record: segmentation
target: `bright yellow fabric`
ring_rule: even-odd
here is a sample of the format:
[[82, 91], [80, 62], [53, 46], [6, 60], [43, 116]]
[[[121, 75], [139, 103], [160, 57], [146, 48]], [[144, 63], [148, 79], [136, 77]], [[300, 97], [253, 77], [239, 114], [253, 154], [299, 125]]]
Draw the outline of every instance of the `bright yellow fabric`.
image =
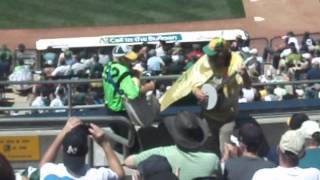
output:
[[[215, 73], [212, 69], [209, 64], [207, 55], [203, 55], [194, 65], [182, 74], [172, 86], [160, 99], [161, 111], [165, 110], [169, 106], [180, 99], [186, 96], [191, 92], [193, 88], [201, 86], [209, 80]], [[232, 52], [232, 57], [228, 71], [229, 76], [238, 70], [243, 64], [243, 60], [239, 54]], [[237, 74], [236, 78], [237, 84], [242, 84], [242, 80], [241, 76]]]

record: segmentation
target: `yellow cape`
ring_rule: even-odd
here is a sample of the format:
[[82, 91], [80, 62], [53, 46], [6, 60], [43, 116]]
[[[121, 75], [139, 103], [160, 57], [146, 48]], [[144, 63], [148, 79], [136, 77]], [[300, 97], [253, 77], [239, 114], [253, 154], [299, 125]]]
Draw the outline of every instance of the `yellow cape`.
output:
[[[172, 104], [177, 101], [186, 96], [191, 92], [194, 87], [197, 87], [202, 85], [207, 82], [214, 73], [212, 69], [209, 64], [207, 55], [203, 55], [194, 65], [182, 74], [165, 94], [161, 97], [159, 101], [160, 103], [160, 111], [164, 110]], [[230, 76], [231, 75], [239, 69], [243, 63], [243, 59], [242, 58], [238, 53], [232, 52], [232, 55], [230, 65], [228, 69], [228, 75]], [[238, 74], [236, 77], [237, 81], [241, 81], [241, 76], [240, 78]]]

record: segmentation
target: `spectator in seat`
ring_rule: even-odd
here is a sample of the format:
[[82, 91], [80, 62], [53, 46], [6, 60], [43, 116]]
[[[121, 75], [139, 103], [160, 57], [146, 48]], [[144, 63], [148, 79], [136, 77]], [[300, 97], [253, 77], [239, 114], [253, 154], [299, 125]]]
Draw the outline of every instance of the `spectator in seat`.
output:
[[103, 65], [103, 66], [107, 64], [110, 60], [110, 56], [109, 56], [107, 47], [102, 47], [98, 49], [98, 55], [99, 63]]
[[74, 60], [73, 52], [71, 50], [67, 49], [64, 53], [64, 57], [65, 61], [66, 64], [71, 66], [72, 65], [75, 63], [75, 58]]
[[43, 60], [44, 60], [43, 63], [44, 64], [46, 64], [51, 65], [55, 67], [57, 64], [57, 54], [56, 54], [51, 46], [49, 46], [46, 50], [42, 56]]
[[0, 80], [7, 80], [8, 77], [10, 73], [10, 65], [9, 61], [6, 60], [6, 56], [5, 53], [1, 52], [0, 53]]
[[2, 56], [1, 60], [2, 59], [5, 60], [9, 65], [9, 69], [8, 67], [7, 71], [10, 71], [13, 64], [13, 55], [12, 51], [8, 48], [6, 44], [3, 44], [0, 48], [0, 56]]
[[[63, 107], [64, 105], [63, 100], [62, 100], [64, 96], [64, 89], [62, 88], [58, 88], [57, 91], [58, 92], [54, 94], [54, 99], [52, 99], [49, 106], [52, 107]], [[62, 109], [60, 110], [55, 110], [55, 112], [64, 112], [66, 111]]]
[[162, 69], [165, 65], [161, 57], [157, 56], [156, 55], [156, 51], [154, 49], [150, 49], [148, 53], [149, 57], [147, 61], [147, 72], [148, 70], [151, 74], [152, 75], [158, 75], [162, 73]]
[[145, 180], [157, 180], [155, 179], [162, 180], [178, 180], [178, 178], [173, 172], [172, 168], [169, 163], [167, 159], [165, 157], [157, 155], [153, 155], [138, 164], [138, 173], [133, 174], [133, 179], [140, 180], [138, 179]]
[[63, 59], [60, 60], [60, 65], [54, 69], [52, 73], [51, 74], [52, 77], [62, 77], [67, 76], [71, 74], [71, 66], [66, 64], [66, 61]]
[[304, 122], [308, 120], [309, 120], [309, 118], [307, 114], [303, 113], [293, 113], [289, 119], [288, 118], [287, 124], [289, 128], [290, 129], [295, 130], [299, 129]]
[[[53, 142], [49, 147], [42, 158], [40, 164], [40, 180], [51, 179], [88, 179], [93, 180], [116, 179], [121, 179], [124, 175], [124, 171], [121, 165], [119, 160], [113, 151], [112, 147], [108, 138], [105, 134], [103, 130], [96, 125], [91, 122], [88, 126], [83, 124], [82, 123], [79, 118], [71, 117], [67, 122], [63, 129], [58, 134]], [[88, 150], [88, 134], [100, 145], [104, 152], [108, 162], [110, 169], [104, 168], [105, 167], [97, 168], [93, 168], [86, 164], [85, 161]], [[57, 163], [53, 163], [62, 144], [63, 156], [63, 163], [55, 164]]]
[[304, 133], [305, 141], [305, 154], [299, 162], [299, 167], [304, 168], [311, 168], [311, 167], [315, 168], [320, 169], [320, 146], [319, 148], [320, 142], [320, 130], [319, 123], [315, 121], [309, 120], [304, 122], [303, 122], [299, 130], [303, 135]]
[[211, 150], [206, 148], [205, 143], [210, 133], [207, 124], [205, 120], [201, 119], [194, 114], [186, 111], [181, 111], [183, 112], [178, 112], [176, 116], [171, 116], [164, 119], [164, 123], [167, 129], [174, 141], [175, 145], [160, 147], [158, 147], [141, 152], [141, 153], [128, 156], [125, 161], [125, 165], [132, 168], [136, 168], [138, 164], [153, 155], [158, 155], [166, 157], [169, 162], [171, 166], [173, 171], [180, 169], [179, 179], [184, 180], [190, 180], [197, 177], [200, 177], [216, 175], [218, 174], [219, 159], [215, 153], [210, 152]]
[[276, 180], [308, 180], [319, 180], [320, 176], [320, 171], [315, 168], [309, 168], [303, 169], [299, 167], [298, 168], [299, 160], [304, 154], [304, 148], [305, 140], [302, 133], [297, 130], [287, 130], [281, 137], [278, 150], [279, 154], [279, 166], [272, 168], [266, 168], [258, 170], [253, 176], [252, 180], [271, 180], [269, 179]]
[[73, 73], [73, 75], [79, 76], [83, 76], [85, 75], [86, 65], [80, 62], [81, 60], [79, 56], [77, 55], [75, 55], [73, 56], [74, 62], [71, 66], [71, 69]]
[[309, 32], [305, 32], [303, 35], [301, 42], [301, 50], [310, 51], [316, 44], [315, 40], [311, 37]]
[[166, 41], [160, 40], [156, 46], [155, 52], [156, 50], [156, 56], [161, 57], [165, 56], [167, 53], [167, 46]]
[[195, 59], [199, 59], [203, 54], [200, 48], [202, 47], [198, 44], [192, 44], [192, 50], [191, 52], [187, 54], [187, 60], [191, 61]]
[[[258, 151], [262, 144], [264, 137], [263, 132], [261, 128], [255, 124], [250, 122], [244, 124], [240, 127], [238, 135], [239, 145], [240, 156], [232, 158], [233, 157], [228, 157], [230, 153], [230, 149], [226, 148], [222, 161], [224, 161], [223, 179], [228, 180], [247, 180], [252, 179], [253, 174], [258, 170], [264, 168], [271, 168], [276, 166], [272, 163], [265, 160], [258, 156]], [[224, 146], [227, 147], [235, 147], [233, 146]]]
[[261, 57], [258, 56], [258, 52], [257, 49], [253, 49], [249, 51], [251, 56], [246, 59], [244, 63], [246, 65], [248, 73], [250, 77], [253, 82], [257, 82], [258, 81], [258, 77], [262, 74], [262, 65], [263, 61]]
[[291, 30], [290, 32], [288, 32], [284, 38], [285, 38], [285, 41], [287, 45], [290, 45], [292, 43], [295, 47], [298, 52], [300, 50], [300, 46], [299, 45], [298, 40], [295, 35]]
[[[32, 107], [37, 107], [41, 108], [42, 107], [46, 107], [46, 105], [45, 100], [43, 96], [42, 91], [40, 88], [36, 88], [34, 94], [35, 99], [32, 101], [31, 106]], [[36, 113], [42, 113], [45, 111], [43, 110], [34, 110], [31, 112]]]
[[91, 66], [90, 67], [90, 78], [94, 79], [99, 78], [103, 77], [102, 76], [103, 70], [103, 65], [99, 63], [99, 57], [97, 55], [93, 55], [93, 62]]

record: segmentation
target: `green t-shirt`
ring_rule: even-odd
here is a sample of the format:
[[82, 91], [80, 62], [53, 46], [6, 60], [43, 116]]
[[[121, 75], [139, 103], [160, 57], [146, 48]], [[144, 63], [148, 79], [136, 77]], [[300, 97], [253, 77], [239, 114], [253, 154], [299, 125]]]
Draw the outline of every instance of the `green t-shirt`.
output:
[[[108, 72], [110, 67], [111, 69], [111, 74], [113, 81], [117, 84], [118, 81], [122, 75], [126, 73], [126, 74], [130, 72], [129, 71], [127, 67], [118, 63], [109, 63], [105, 65], [103, 73], [103, 81], [104, 97], [104, 101], [108, 108], [111, 110], [116, 112], [125, 110], [121, 95], [115, 90], [114, 85], [109, 83], [108, 80]], [[134, 99], [139, 96], [139, 87], [135, 84], [130, 75], [127, 75], [121, 80], [120, 85], [120, 91], [123, 92], [128, 99]]]
[[215, 175], [218, 173], [219, 169], [218, 170], [219, 164], [219, 159], [216, 154], [209, 152], [184, 152], [180, 150], [177, 146], [173, 145], [174, 146], [159, 147], [144, 151], [138, 154], [133, 156], [134, 165], [136, 166], [142, 161], [146, 159], [152, 155], [160, 155], [166, 157], [170, 164], [174, 173], [180, 167], [180, 171], [179, 180], [192, 180], [193, 178], [200, 177]]
[[301, 59], [301, 56], [298, 54], [292, 53], [288, 55], [287, 60], [287, 64], [294, 64], [298, 63]]

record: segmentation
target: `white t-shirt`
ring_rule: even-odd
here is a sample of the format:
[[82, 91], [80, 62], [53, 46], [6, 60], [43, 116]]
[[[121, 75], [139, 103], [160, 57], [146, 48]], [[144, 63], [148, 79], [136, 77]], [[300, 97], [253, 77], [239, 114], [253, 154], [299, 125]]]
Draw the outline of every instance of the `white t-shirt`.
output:
[[84, 71], [86, 68], [85, 64], [77, 62], [75, 63], [71, 66], [72, 72], [73, 70], [74, 74], [78, 74], [80, 70], [81, 71]]
[[62, 65], [55, 68], [55, 70], [50, 74], [53, 76], [64, 76], [69, 74], [71, 69], [71, 66], [69, 65]]
[[297, 167], [288, 168], [277, 166], [279, 167], [266, 169], [261, 169], [256, 172], [253, 177], [252, 180], [320, 180], [320, 172], [318, 169], [314, 168], [308, 168], [304, 169]]
[[248, 89], [244, 88], [242, 88], [243, 95], [243, 99], [244, 97], [247, 101], [248, 102], [252, 102], [253, 101], [255, 96], [255, 92], [253, 88]]
[[[38, 96], [32, 101], [31, 106], [32, 107], [46, 107], [45, 103], [42, 96]], [[38, 113], [42, 113], [45, 111], [42, 110], [38, 110]]]
[[293, 43], [294, 43], [296, 50], [297, 48], [298, 53], [300, 49], [298, 41], [296, 37], [290, 37], [288, 40], [288, 44]]
[[[50, 102], [50, 107], [63, 107], [64, 105], [61, 99], [59, 98], [61, 97], [57, 97]], [[63, 109], [59, 110], [55, 110], [55, 112], [65, 112], [65, 110], [61, 110]]]
[[117, 180], [118, 178], [117, 174], [111, 170], [106, 168], [100, 167], [102, 168], [91, 168], [87, 166], [87, 171], [85, 175], [81, 177], [75, 177], [68, 172], [66, 168], [63, 163], [58, 164], [50, 163], [46, 163], [41, 167], [40, 172], [40, 180], [49, 180], [53, 179], [68, 180]]

